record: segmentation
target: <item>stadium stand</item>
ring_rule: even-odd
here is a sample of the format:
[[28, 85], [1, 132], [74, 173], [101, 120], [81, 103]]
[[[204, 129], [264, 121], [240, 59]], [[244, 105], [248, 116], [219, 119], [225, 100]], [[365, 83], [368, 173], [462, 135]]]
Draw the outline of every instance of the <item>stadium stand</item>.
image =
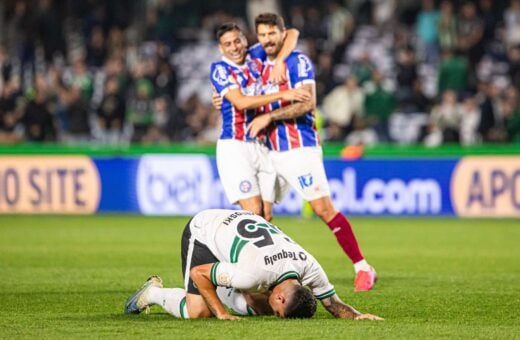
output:
[[[318, 101], [325, 123], [322, 132], [325, 141], [370, 145], [381, 143], [422, 144], [432, 147], [447, 143], [470, 145], [485, 143], [508, 143], [520, 141], [520, 1], [455, 1], [413, 0], [299, 1], [255, 0], [241, 1], [194, 1], [172, 0], [92, 1], [15, 0], [0, 2], [0, 143], [55, 142], [71, 144], [86, 143], [126, 145], [130, 143], [156, 144], [185, 141], [206, 144], [218, 139], [220, 116], [210, 105], [209, 64], [220, 56], [212, 34], [221, 22], [235, 20], [247, 31], [250, 43], [256, 41], [250, 23], [255, 14], [268, 9], [281, 12], [289, 25], [300, 30], [300, 47], [313, 59], [316, 74]], [[333, 112], [327, 104], [335, 91], [341, 93], [336, 99], [343, 111]]]

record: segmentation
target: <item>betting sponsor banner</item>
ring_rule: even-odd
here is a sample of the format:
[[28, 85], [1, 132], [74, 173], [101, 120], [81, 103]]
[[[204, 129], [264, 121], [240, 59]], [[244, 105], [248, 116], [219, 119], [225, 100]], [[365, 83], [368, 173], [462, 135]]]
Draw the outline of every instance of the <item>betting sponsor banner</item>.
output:
[[186, 215], [195, 214], [203, 209], [214, 208], [220, 208], [226, 205], [224, 201], [224, 194], [217, 174], [215, 161], [204, 155], [147, 155], [140, 158], [136, 176], [136, 185], [138, 205], [141, 213], [149, 215]]
[[520, 217], [520, 157], [512, 156], [513, 157], [498, 156], [494, 157], [465, 157], [459, 161], [454, 171], [451, 182], [451, 197], [456, 215], [464, 217]]
[[83, 156], [1, 156], [0, 161], [0, 213], [16, 214], [20, 213], [35, 214], [85, 214], [94, 213], [97, 209], [100, 197], [100, 182], [97, 168], [90, 158]]
[[[86, 214], [95, 212], [106, 213], [135, 213], [149, 215], [192, 215], [204, 209], [219, 208], [230, 208], [239, 209], [239, 205], [232, 205], [228, 202], [218, 175], [215, 159], [204, 155], [147, 155], [140, 157], [90, 159], [83, 156], [0, 156], [0, 213]], [[449, 216], [472, 217], [520, 217], [520, 157], [512, 156], [495, 157], [467, 157], [459, 159], [385, 159], [353, 161], [326, 159], [324, 163], [329, 182], [331, 197], [336, 208], [347, 215], [386, 216]], [[300, 215], [303, 201], [294, 190], [290, 190], [281, 203], [274, 206], [274, 215]], [[311, 175], [302, 172], [300, 185], [307, 186], [315, 182]]]

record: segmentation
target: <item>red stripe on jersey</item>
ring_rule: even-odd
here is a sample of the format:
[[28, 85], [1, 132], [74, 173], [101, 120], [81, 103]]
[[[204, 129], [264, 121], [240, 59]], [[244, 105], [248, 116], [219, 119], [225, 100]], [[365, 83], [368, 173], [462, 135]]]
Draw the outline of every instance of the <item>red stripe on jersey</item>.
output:
[[299, 132], [296, 125], [296, 121], [297, 120], [293, 119], [289, 121], [285, 121], [285, 123], [289, 138], [290, 149], [297, 148], [301, 146], [301, 140]]
[[268, 137], [273, 150], [277, 150], [279, 149], [278, 144], [278, 138], [277, 140], [278, 134], [278, 127], [277, 125], [273, 123], [275, 125], [271, 127], [270, 126], [270, 130], [268, 133]]
[[[238, 110], [233, 104], [233, 125], [235, 132], [235, 139], [240, 140], [245, 140], [245, 110]], [[237, 84], [240, 86], [240, 82], [235, 72], [231, 69], [231, 73]], [[245, 68], [241, 70], [246, 74], [249, 80], [249, 69]]]

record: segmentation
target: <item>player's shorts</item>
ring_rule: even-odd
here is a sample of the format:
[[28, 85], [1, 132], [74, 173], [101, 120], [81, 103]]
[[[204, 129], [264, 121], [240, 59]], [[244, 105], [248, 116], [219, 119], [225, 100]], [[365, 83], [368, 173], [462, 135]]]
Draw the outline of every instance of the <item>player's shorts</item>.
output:
[[183, 232], [181, 242], [181, 251], [182, 267], [184, 283], [184, 287], [187, 292], [192, 294], [201, 295], [190, 277], [190, 270], [194, 267], [205, 264], [219, 262], [219, 261], [206, 245], [195, 239], [194, 235], [192, 235], [191, 228], [190, 226], [193, 219], [191, 219], [186, 226]]
[[330, 195], [330, 190], [323, 163], [323, 156], [321, 147], [302, 147], [286, 151], [270, 151], [269, 154], [277, 174], [280, 177], [277, 184], [277, 200], [288, 191], [287, 184], [296, 190], [299, 195], [306, 201], [310, 201]]
[[[219, 261], [206, 245], [197, 240], [191, 229], [192, 218], [186, 225], [182, 235], [181, 244], [181, 251], [182, 267], [185, 291], [191, 294], [201, 295], [190, 276], [190, 270], [194, 267], [205, 264], [217, 262]], [[223, 304], [232, 310], [234, 314], [243, 315], [254, 315], [255, 313], [253, 309], [247, 305], [246, 299], [240, 291], [234, 288], [220, 287], [216, 287], [216, 293]]]
[[275, 196], [275, 189], [276, 175], [268, 154], [269, 152], [266, 146], [257, 141], [242, 141], [230, 139], [218, 140], [216, 150], [216, 159], [219, 176], [225, 192], [228, 199], [231, 204], [235, 204], [240, 200], [257, 196], [261, 196], [263, 201], [274, 202]]

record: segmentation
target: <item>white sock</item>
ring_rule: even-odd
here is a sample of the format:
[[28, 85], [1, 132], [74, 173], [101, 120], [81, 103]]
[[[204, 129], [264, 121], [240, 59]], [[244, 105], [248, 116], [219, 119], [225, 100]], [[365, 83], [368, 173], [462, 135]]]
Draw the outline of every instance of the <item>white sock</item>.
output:
[[354, 268], [356, 273], [358, 273], [360, 271], [368, 271], [372, 270], [371, 267], [365, 259], [362, 260], [355, 263], [354, 264]]
[[187, 311], [186, 298], [185, 300], [186, 295], [185, 290], [180, 288], [165, 288], [151, 287], [148, 295], [148, 299], [151, 304], [155, 304], [159, 305], [166, 311], [170, 314], [178, 318], [187, 319], [190, 318]]

